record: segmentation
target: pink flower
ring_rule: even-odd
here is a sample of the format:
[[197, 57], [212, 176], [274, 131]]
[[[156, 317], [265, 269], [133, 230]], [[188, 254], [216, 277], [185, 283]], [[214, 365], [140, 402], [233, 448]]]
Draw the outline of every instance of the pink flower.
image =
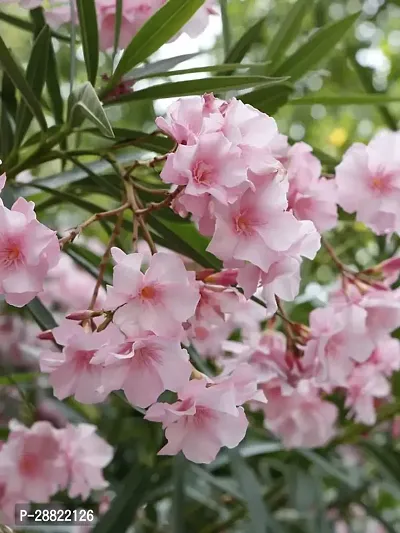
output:
[[181, 349], [179, 341], [153, 336], [144, 336], [131, 340], [127, 339], [123, 344], [111, 349], [107, 347], [98, 351], [91, 363], [104, 365], [103, 381], [105, 389], [109, 391], [123, 389], [127, 398], [133, 405], [145, 408], [154, 403], [165, 390], [176, 391], [184, 386], [189, 380], [192, 370], [187, 351]]
[[216, 229], [208, 249], [212, 253], [224, 261], [237, 260], [250, 262], [266, 272], [275, 261], [276, 253], [288, 250], [297, 239], [299, 228], [299, 223], [291, 213], [286, 212], [287, 202], [286, 194], [288, 189], [287, 180], [283, 180], [274, 176], [264, 176], [252, 177], [252, 181], [256, 182], [254, 191], [250, 188], [234, 203], [229, 206], [220, 206], [216, 212]]
[[201, 196], [207, 193], [226, 205], [229, 199], [227, 189], [233, 188], [247, 181], [247, 171], [241, 156], [240, 150], [232, 145], [221, 132], [202, 134], [194, 145], [179, 145], [177, 151], [169, 155], [160, 176], [164, 182], [180, 185], [186, 185], [186, 193], [193, 196]]
[[351, 413], [355, 413], [355, 420], [368, 425], [372, 425], [376, 423], [376, 412], [374, 402], [375, 398], [384, 398], [388, 397], [391, 391], [390, 385], [387, 379], [379, 372], [377, 367], [373, 364], [365, 363], [354, 368], [347, 380], [346, 387], [346, 407], [351, 407]]
[[264, 404], [267, 403], [264, 392], [258, 389], [259, 377], [255, 368], [246, 363], [238, 363], [233, 362], [233, 371], [227, 366], [222, 374], [213, 379], [213, 382], [219, 390], [226, 390], [233, 389], [235, 397], [235, 404], [239, 406], [251, 401]]
[[202, 357], [205, 358], [215, 359], [221, 355], [223, 351], [223, 342], [231, 335], [235, 328], [234, 324], [230, 321], [223, 322], [219, 324], [211, 324], [207, 322], [195, 321], [194, 322], [187, 331], [187, 335], [191, 343]]
[[196, 309], [195, 316], [192, 320], [193, 324], [197, 321], [202, 321], [215, 324], [220, 324], [225, 321], [227, 314], [233, 313], [238, 310], [245, 300], [244, 296], [235, 289], [221, 286], [206, 284], [199, 282], [200, 294], [200, 299]]
[[155, 254], [152, 258], [148, 269], [144, 275], [140, 270], [143, 258], [142, 254], [127, 254], [116, 248], [112, 248], [112, 254], [116, 264], [114, 271], [113, 286], [108, 287], [106, 306], [111, 309], [119, 308], [114, 315], [114, 322], [129, 336], [132, 332], [135, 336], [138, 327], [143, 331], [151, 331], [157, 335], [169, 337], [179, 336], [182, 330], [181, 325], [194, 314], [199, 298], [199, 292], [195, 282], [195, 273], [187, 272], [181, 259], [175, 255], [160, 253]]
[[[191, 19], [185, 25], [179, 33], [186, 33], [189, 37], [194, 38], [200, 35], [207, 28], [209, 20], [209, 16], [219, 14], [216, 10], [216, 0], [206, 0], [204, 3]], [[163, 0], [164, 4], [167, 0]]]
[[176, 455], [181, 450], [188, 460], [198, 463], [209, 463], [214, 460], [219, 450], [223, 446], [230, 448], [236, 447], [245, 435], [248, 423], [242, 407], [236, 407], [235, 394], [232, 387], [207, 386], [207, 380], [191, 380], [178, 394], [179, 400], [173, 404], [157, 403], [150, 407], [145, 417], [149, 421], [162, 422], [168, 442], [160, 451], [159, 455]]
[[68, 425], [65, 429], [59, 430], [61, 445], [66, 458], [69, 480], [69, 497], [74, 498], [79, 496], [84, 500], [88, 499], [91, 491], [103, 489], [108, 486], [108, 482], [104, 479], [102, 470], [110, 463], [113, 457], [113, 448], [103, 439], [96, 434], [96, 426], [85, 424], [80, 424], [76, 426]]
[[248, 263], [239, 269], [238, 280], [238, 284], [243, 288], [245, 296], [248, 298], [254, 294], [260, 284], [263, 288], [262, 295], [267, 304], [267, 316], [271, 316], [277, 311], [276, 296], [286, 301], [293, 301], [299, 292], [300, 282], [300, 269], [303, 256], [313, 260], [320, 247], [320, 237], [311, 221], [299, 221], [297, 226], [298, 234], [296, 241], [292, 244], [288, 250], [274, 253], [274, 261], [267, 270], [263, 270], [257, 266]]
[[59, 245], [56, 233], [37, 221], [33, 203], [20, 198], [14, 203], [11, 211], [0, 203], [0, 293], [5, 295], [6, 302], [19, 308], [25, 305], [43, 290], [43, 284], [48, 271], [58, 263], [60, 255]]
[[330, 306], [325, 308], [315, 309], [310, 315], [311, 336], [305, 348], [305, 357], [317, 361], [320, 367], [319, 377], [323, 381], [327, 381], [332, 384], [346, 386], [346, 381], [354, 366], [354, 362], [364, 363], [371, 355], [374, 348], [374, 344], [369, 335], [367, 324], [367, 313], [364, 309], [353, 306], [346, 307], [339, 311]]
[[279, 389], [265, 391], [268, 402], [264, 409], [265, 417], [264, 423], [266, 428], [270, 430], [280, 438], [286, 448], [297, 448], [302, 447], [311, 448], [324, 446], [335, 434], [335, 425], [338, 415], [338, 410], [335, 405], [320, 398], [318, 390], [307, 381], [302, 381], [291, 395], [284, 397]]
[[335, 181], [321, 178], [321, 165], [319, 161], [312, 153], [312, 147], [302, 142], [290, 146], [286, 136], [278, 135], [272, 143], [272, 153], [287, 169], [289, 181], [289, 192], [288, 196], [289, 208], [299, 220], [311, 220], [315, 225], [320, 233], [333, 228], [337, 223], [337, 189]]
[[376, 135], [367, 146], [360, 143], [353, 144], [345, 154], [341, 163], [336, 169], [336, 179], [339, 197], [338, 202], [344, 210], [351, 213], [356, 212], [358, 221], [363, 222], [376, 233], [382, 235], [400, 231], [400, 211], [398, 207], [400, 200], [400, 132], [383, 132]]
[[373, 363], [376, 367], [377, 372], [380, 372], [386, 376], [389, 377], [395, 372], [400, 370], [400, 342], [398, 339], [387, 336], [378, 341], [376, 347], [369, 360], [369, 362]]
[[197, 139], [201, 134], [219, 131], [223, 123], [223, 116], [218, 108], [223, 104], [222, 100], [217, 99], [212, 95], [205, 95], [203, 96], [196, 96], [179, 99], [168, 108], [166, 118], [158, 117], [155, 122], [158, 128], [175, 140], [178, 144], [187, 145], [195, 144]]
[[7, 478], [6, 489], [6, 494], [17, 494], [22, 501], [32, 501], [40, 503], [48, 502], [50, 497], [66, 486], [66, 468], [65, 461], [56, 432], [48, 422], [37, 422], [29, 429], [15, 421], [10, 421], [10, 434], [7, 442], [0, 451], [0, 478]]
[[103, 401], [109, 393], [104, 390], [102, 376], [103, 368], [91, 362], [96, 352], [107, 345], [114, 346], [123, 342], [124, 337], [112, 323], [103, 331], [94, 333], [87, 331], [76, 323], [66, 320], [52, 332], [57, 344], [64, 346], [62, 353], [46, 350], [40, 354], [40, 363], [41, 371], [50, 374], [50, 383], [53, 387], [55, 396], [59, 399], [64, 399], [73, 394], [77, 400], [83, 403], [97, 403]]

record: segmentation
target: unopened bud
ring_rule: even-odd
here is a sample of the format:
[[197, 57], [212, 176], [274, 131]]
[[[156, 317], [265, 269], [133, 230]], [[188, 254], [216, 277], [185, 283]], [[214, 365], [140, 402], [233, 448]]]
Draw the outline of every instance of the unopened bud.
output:
[[103, 311], [81, 310], [83, 311], [75, 311], [66, 316], [66, 318], [70, 320], [79, 321], [88, 320], [103, 315]]
[[220, 285], [225, 286], [231, 286], [237, 283], [238, 269], [228, 269], [220, 272], [213, 273], [205, 278], [204, 281], [207, 283]]
[[42, 332], [37, 335], [37, 338], [41, 340], [48, 340], [53, 341], [55, 340], [54, 337], [52, 330], [47, 330]]

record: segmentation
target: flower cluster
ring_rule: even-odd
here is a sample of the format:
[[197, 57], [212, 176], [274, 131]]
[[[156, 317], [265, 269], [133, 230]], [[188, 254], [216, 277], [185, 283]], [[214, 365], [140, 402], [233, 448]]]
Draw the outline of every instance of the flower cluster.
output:
[[13, 419], [9, 425], [10, 432], [7, 442], [3, 443], [0, 449], [0, 508], [3, 515], [2, 522], [13, 523], [15, 503], [47, 503], [58, 491], [67, 489], [71, 499], [79, 496], [84, 500], [88, 498], [92, 490], [104, 489], [108, 485], [103, 476], [102, 470], [109, 464], [113, 456], [113, 448], [95, 433], [97, 427], [83, 423], [76, 426], [69, 425], [62, 429], [55, 429], [49, 422], [37, 422], [29, 429]]
[[[320, 246], [319, 235], [312, 221], [302, 217], [296, 218], [293, 209], [301, 200], [293, 188], [294, 206], [288, 205], [289, 181], [287, 170], [274, 154], [281, 140], [274, 119], [234, 98], [227, 103], [210, 95], [180, 100], [171, 106], [165, 119], [160, 117], [156, 122], [160, 129], [172, 137], [178, 144], [177, 150], [169, 155], [161, 175], [162, 180], [185, 189], [175, 200], [175, 208], [182, 216], [191, 213], [201, 232], [212, 237], [208, 250], [224, 261], [225, 266], [238, 268], [237, 282], [243, 289], [246, 297], [252, 297], [260, 283], [271, 316], [276, 310], [275, 296], [292, 301], [299, 291], [301, 257], [314, 258]], [[309, 198], [316, 206], [308, 208], [311, 214], [325, 209], [320, 205], [326, 183], [318, 181], [318, 176], [311, 170], [309, 175], [302, 169], [308, 165], [301, 152], [299, 157], [293, 157], [291, 174], [295, 189], [303, 187], [302, 199]], [[319, 223], [323, 226], [331, 225], [335, 217], [333, 212]], [[302, 179], [294, 176], [296, 164]], [[298, 208], [303, 216], [308, 210]]]
[[[124, 0], [121, 21], [119, 46], [122, 50], [128, 45], [134, 36], [148, 19], [168, 1], [166, 0]], [[113, 48], [114, 44], [117, 6], [116, 0], [95, 0], [97, 13], [101, 48], [105, 51]], [[26, 9], [33, 9], [41, 6], [45, 9], [46, 19], [51, 27], [57, 28], [63, 24], [70, 22], [72, 13], [70, 0], [19, 0], [20, 6]], [[207, 0], [186, 25], [182, 28], [180, 33], [185, 33], [194, 39], [207, 28], [209, 16], [217, 13], [216, 8], [216, 0]], [[16, 3], [17, 0], [0, 0], [0, 3]], [[75, 24], [78, 21], [75, 6]]]

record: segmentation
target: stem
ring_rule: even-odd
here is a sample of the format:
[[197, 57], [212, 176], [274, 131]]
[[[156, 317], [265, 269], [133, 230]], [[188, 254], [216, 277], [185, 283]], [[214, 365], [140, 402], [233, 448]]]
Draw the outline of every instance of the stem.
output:
[[174, 199], [178, 197], [181, 192], [186, 188], [182, 185], [177, 187], [177, 189], [171, 193], [169, 193], [165, 199], [160, 202], [156, 203], [151, 203], [146, 206], [146, 208], [137, 210], [135, 215], [144, 215], [152, 211], [158, 210], [162, 208], [170, 205]]
[[118, 218], [113, 231], [109, 240], [106, 250], [103, 255], [99, 268], [99, 273], [93, 293], [91, 301], [89, 307], [90, 310], [94, 309], [97, 299], [100, 288], [103, 282], [105, 271], [107, 266], [111, 251], [116, 239], [120, 232], [122, 224], [125, 209], [127, 208], [125, 203], [119, 210]]
[[124, 211], [130, 207], [130, 203], [124, 203], [123, 205], [115, 209], [108, 211], [97, 213], [92, 216], [84, 222], [72, 230], [71, 229], [70, 234], [63, 238], [59, 241], [61, 249], [67, 244], [71, 242], [86, 228], [93, 223], [103, 219], [109, 217], [117, 215], [123, 216]]
[[144, 238], [148, 244], [153, 256], [157, 251], [157, 250], [148, 228], [142, 216], [138, 214], [139, 208], [138, 201], [132, 184], [129, 180], [129, 176], [125, 174], [124, 179], [127, 197], [128, 202], [142, 230]]

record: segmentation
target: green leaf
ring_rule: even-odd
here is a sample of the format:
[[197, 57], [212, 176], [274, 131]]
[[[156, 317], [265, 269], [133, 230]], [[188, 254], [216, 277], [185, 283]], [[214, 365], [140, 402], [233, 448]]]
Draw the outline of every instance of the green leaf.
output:
[[279, 84], [269, 87], [256, 89], [239, 97], [244, 103], [249, 104], [270, 115], [275, 114], [278, 109], [284, 105], [285, 105], [289, 97], [293, 90], [292, 86], [288, 84]]
[[1, 94], [1, 105], [0, 128], [0, 159], [5, 160], [12, 151], [14, 135], [14, 131], [12, 125], [12, 117], [15, 117], [17, 106], [17, 102], [15, 96], [15, 88], [7, 74], [4, 72], [2, 77]]
[[338, 466], [331, 460], [324, 457], [320, 454], [312, 450], [299, 450], [298, 453], [307, 459], [322, 470], [327, 474], [331, 476], [352, 488], [357, 488], [358, 484], [355, 480], [351, 479], [348, 473], [343, 469]]
[[228, 13], [228, 0], [219, 0], [221, 12], [222, 25], [223, 29], [223, 39], [225, 56], [227, 56], [231, 47], [231, 36], [230, 23]]
[[[225, 59], [225, 63], [240, 63], [243, 59], [254, 43], [259, 39], [262, 27], [263, 27], [266, 19], [266, 17], [264, 17], [259, 20], [247, 30], [237, 42], [226, 56]], [[226, 74], [229, 75], [228, 71]]]
[[[46, 81], [50, 41], [50, 30], [48, 26], [44, 26], [38, 35], [34, 43], [31, 54], [26, 73], [26, 79], [32, 90], [36, 98], [40, 100], [44, 85]], [[32, 112], [23, 100], [19, 105], [16, 120], [16, 127], [15, 146], [18, 147], [23, 140], [33, 118]]]
[[281, 62], [284, 55], [294, 41], [301, 30], [301, 24], [308, 10], [312, 9], [314, 0], [297, 0], [291, 9], [289, 13], [284, 19], [278, 28], [268, 48], [267, 58], [271, 61], [272, 65], [275, 67], [277, 63]]
[[95, 0], [77, 0], [77, 6], [84, 57], [88, 80], [95, 87], [99, 61], [99, 38]]
[[181, 63], [189, 60], [199, 55], [198, 53], [192, 53], [173, 57], [150, 63], [139, 68], [134, 69], [128, 73], [127, 77], [137, 80], [142, 79], [149, 77], [153, 77], [159, 73], [164, 73], [168, 71], [176, 66]]
[[41, 105], [31, 88], [22, 70], [12, 56], [1, 36], [0, 37], [0, 63], [14, 85], [20, 92], [23, 99], [37, 120], [43, 132], [47, 129], [47, 125], [45, 117], [43, 113]]
[[[213, 65], [177, 70], [173, 70], [149, 74], [142, 77], [146, 79], [160, 77], [166, 77], [186, 75], [194, 73], [213, 72], [219, 72], [224, 71], [228, 68], [232, 70], [240, 70], [263, 66], [267, 66], [268, 62], [263, 63], [251, 63], [247, 64], [235, 63], [229, 63], [217, 65]], [[268, 80], [268, 77], [263, 79]], [[135, 78], [136, 80], [141, 78]]]
[[309, 105], [320, 104], [329, 106], [360, 105], [374, 105], [385, 104], [393, 102], [400, 102], [400, 96], [381, 94], [342, 94], [340, 95], [319, 93], [315, 95], [308, 95], [300, 98], [296, 98], [289, 100], [288, 104], [297, 106], [300, 105]]
[[108, 89], [116, 85], [125, 74], [134, 67], [146, 59], [177, 34], [177, 33], [196, 12], [203, 4], [205, 0], [170, 0], [160, 9], [145, 23], [132, 40], [124, 52], [113, 75]]
[[220, 92], [234, 90], [240, 90], [261, 85], [264, 87], [274, 86], [282, 82], [286, 78], [269, 78], [261, 76], [216, 76], [202, 79], [172, 82], [156, 85], [125, 95], [119, 98], [108, 101], [105, 105], [117, 105], [128, 102], [139, 100], [150, 100], [193, 95], [206, 92]]
[[116, 0], [115, 24], [114, 37], [113, 60], [114, 63], [114, 61], [118, 50], [120, 38], [122, 20], [123, 8], [123, 0]]
[[[47, 78], [46, 83], [52, 109], [56, 124], [63, 124], [64, 102], [61, 93], [56, 55], [55, 54], [53, 45], [50, 40], [47, 74]], [[41, 30], [46, 24], [43, 9], [41, 8], [37, 8], [30, 11], [30, 15], [34, 23], [35, 31], [35, 35], [38, 35]]]
[[92, 530], [92, 533], [125, 533], [133, 522], [136, 513], [139, 507], [145, 499], [151, 480], [151, 470], [139, 466], [136, 461], [131, 470], [126, 477], [112, 502], [108, 511], [99, 520]]
[[185, 533], [185, 475], [188, 462], [183, 454], [181, 452], [173, 458], [173, 479], [174, 487], [172, 499], [171, 520], [171, 531], [174, 533]]
[[[170, 138], [158, 135], [154, 135], [141, 131], [122, 128], [112, 128], [116, 139], [118, 139], [117, 145], [136, 146], [144, 150], [154, 152], [160, 154], [164, 154], [172, 150], [174, 146], [174, 142]], [[83, 129], [81, 132], [101, 136], [100, 132], [96, 129]]]
[[42, 304], [38, 298], [36, 298], [29, 303], [28, 303], [26, 307], [34, 320], [39, 326], [43, 331], [51, 329], [57, 327], [57, 323], [48, 309]]
[[29, 373], [15, 373], [10, 375], [4, 376], [0, 376], [0, 385], [10, 385], [10, 383], [30, 383], [35, 382], [35, 381], [40, 375], [40, 374], [36, 372], [33, 372]]
[[359, 16], [359, 12], [340, 20], [326, 25], [315, 32], [295, 53], [290, 56], [273, 71], [273, 76], [290, 76], [292, 82], [297, 80], [316, 65], [333, 50], [335, 46], [344, 36], [353, 25]]
[[382, 446], [370, 441], [365, 440], [358, 446], [364, 450], [375, 463], [378, 469], [379, 475], [390, 483], [391, 490], [396, 492], [396, 497], [400, 497], [400, 454], [387, 446]]
[[[0, 19], [25, 31], [34, 32], [36, 27], [28, 21], [1, 11], [0, 12]], [[68, 42], [70, 41], [69, 36], [53, 30], [51, 32], [51, 36], [61, 41]], [[34, 9], [30, 12], [35, 11]]]
[[167, 247], [191, 259], [205, 268], [213, 268], [217, 270], [221, 269], [223, 263], [213, 255], [206, 251], [209, 240], [200, 234], [192, 223], [178, 222], [174, 222], [164, 219], [159, 215], [153, 213], [146, 216], [149, 224], [167, 243]]
[[94, 124], [106, 137], [114, 137], [113, 130], [101, 103], [93, 87], [89, 82], [86, 83], [71, 93], [68, 102], [68, 116], [70, 127], [72, 128], [79, 127], [85, 118]]
[[263, 500], [261, 486], [254, 472], [246, 463], [237, 450], [228, 450], [228, 455], [230, 456], [232, 473], [237, 480], [246, 502], [251, 524], [251, 529], [252, 533], [278, 533], [277, 525], [270, 515]]

